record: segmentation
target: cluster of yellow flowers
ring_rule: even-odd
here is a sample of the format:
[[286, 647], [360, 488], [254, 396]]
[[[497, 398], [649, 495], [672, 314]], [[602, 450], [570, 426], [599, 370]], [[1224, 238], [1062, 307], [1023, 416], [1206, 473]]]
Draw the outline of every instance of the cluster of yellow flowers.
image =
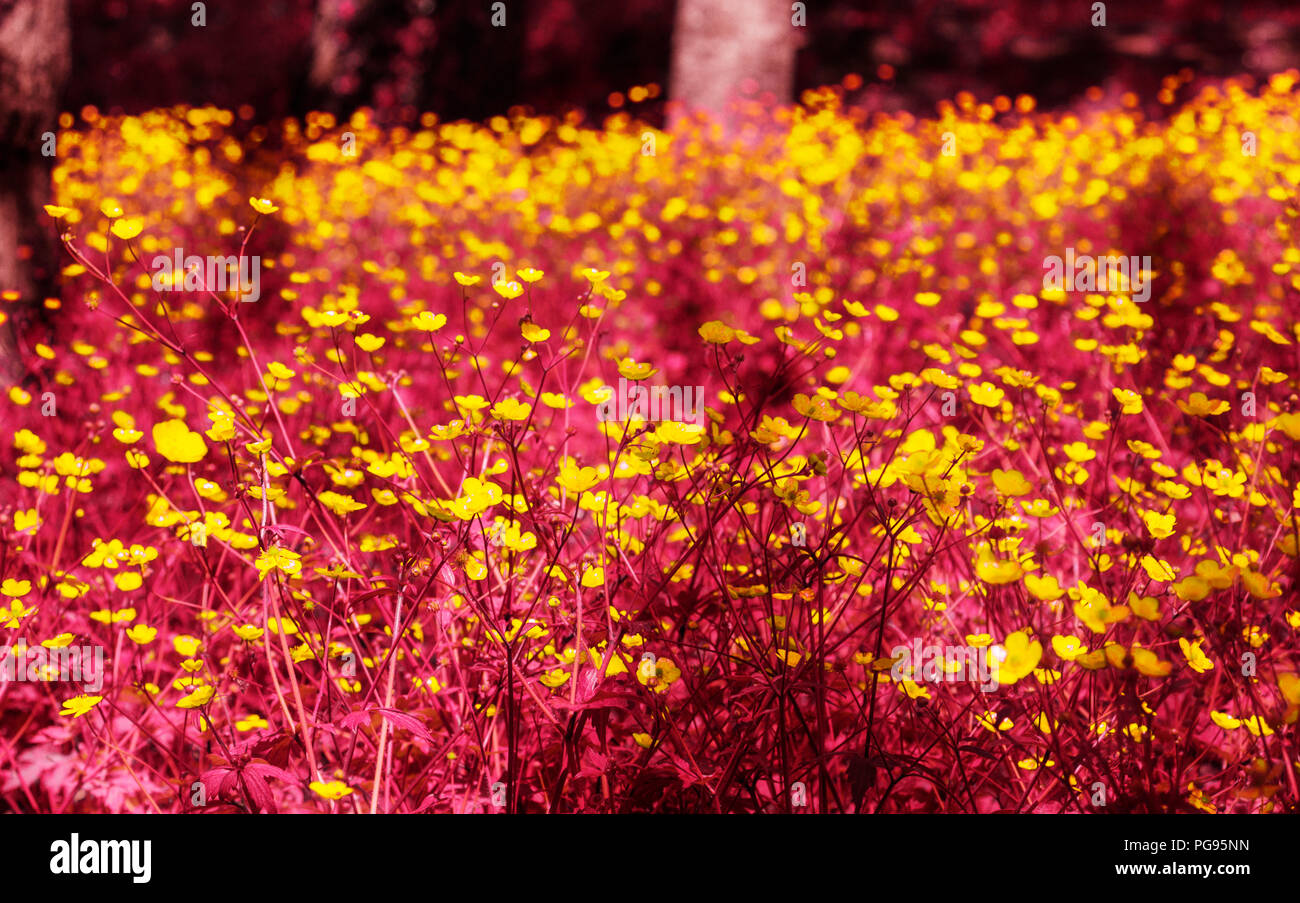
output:
[[[64, 271], [93, 310], [119, 320], [57, 348], [37, 345], [86, 441], [41, 422], [34, 396], [15, 386], [4, 401], [15, 418], [12, 531], [6, 531], [5, 626], [37, 623], [48, 590], [84, 603], [94, 624], [122, 630], [143, 659], [159, 665], [158, 631], [195, 641], [173, 664], [177, 707], [203, 709], [202, 729], [225, 723], [208, 707], [245, 645], [330, 672], [331, 693], [361, 694], [395, 661], [402, 692], [437, 699], [448, 725], [493, 718], [497, 707], [459, 686], [466, 657], [504, 655], [525, 669], [543, 721], [557, 722], [544, 693], [583, 703], [607, 680], [644, 687], [643, 708], [625, 723], [639, 750], [657, 749], [665, 716], [688, 735], [702, 687], [740, 675], [774, 686], [813, 672], [845, 714], [885, 684], [891, 711], [948, 693], [891, 678], [878, 625], [981, 647], [1027, 715], [953, 715], [1014, 745], [1023, 772], [1049, 767], [1040, 745], [1083, 680], [1166, 680], [1173, 693], [1223, 670], [1191, 729], [1269, 735], [1296, 722], [1300, 683], [1285, 667], [1300, 626], [1289, 575], [1300, 548], [1299, 412], [1292, 409], [1299, 330], [1288, 298], [1300, 285], [1290, 205], [1300, 173], [1292, 72], [1254, 93], [1231, 83], [1152, 123], [1127, 96], [1116, 109], [1053, 116], [1034, 112], [1032, 100], [958, 98], [932, 120], [879, 115], [868, 125], [824, 91], [758, 125], [734, 146], [700, 125], [662, 133], [615, 114], [600, 128], [533, 116], [382, 131], [360, 112], [343, 124], [324, 114], [284, 126], [273, 167], [258, 129], [241, 141], [229, 111], [187, 108], [109, 119], [87, 109], [56, 172], [54, 216], [77, 260]], [[159, 299], [143, 261], [179, 248], [260, 255], [271, 293], [254, 306], [194, 293]], [[1042, 260], [1068, 246], [1085, 253], [1152, 253], [1159, 271], [1151, 304], [1120, 290], [1074, 293], [1042, 286]], [[597, 418], [618, 380], [648, 385], [657, 378], [708, 386], [701, 423]], [[1148, 743], [1157, 708], [1124, 693], [1090, 702], [1084, 735]], [[248, 731], [283, 713], [234, 705], [225, 721]], [[1197, 235], [1176, 235], [1180, 209], [1198, 212]], [[319, 796], [342, 800], [347, 783], [315, 781]], [[1244, 652], [1271, 663], [1237, 678]], [[358, 673], [327, 670], [357, 654]]]

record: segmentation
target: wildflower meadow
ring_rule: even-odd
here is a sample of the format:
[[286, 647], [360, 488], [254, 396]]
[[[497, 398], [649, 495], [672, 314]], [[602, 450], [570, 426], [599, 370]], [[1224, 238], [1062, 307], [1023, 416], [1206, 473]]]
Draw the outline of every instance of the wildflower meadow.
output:
[[[1188, 77], [1170, 74], [1157, 97], [1097, 91], [1070, 109], [1040, 110], [1033, 96], [954, 96], [934, 110], [866, 112], [845, 101], [863, 76], [802, 93], [791, 106], [744, 102], [728, 124], [701, 113], [654, 126], [623, 105], [658, 95], [659, 85], [633, 85], [599, 116], [508, 113], [485, 119], [382, 124], [367, 110], [259, 122], [246, 110], [189, 104], [127, 114], [86, 107], [61, 114], [44, 227], [60, 247], [59, 291], [22, 322], [0, 404], [0, 808], [24, 813], [1275, 813], [1300, 807], [1300, 389], [1299, 88], [1294, 70], [1181, 90]], [[7, 290], [0, 308], [17, 325], [20, 292]]]

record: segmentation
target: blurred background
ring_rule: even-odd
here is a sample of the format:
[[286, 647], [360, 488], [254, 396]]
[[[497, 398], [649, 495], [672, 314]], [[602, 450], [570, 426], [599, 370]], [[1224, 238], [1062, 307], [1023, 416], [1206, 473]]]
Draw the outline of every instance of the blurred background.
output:
[[[0, 0], [0, 289], [12, 303], [57, 295], [58, 241], [39, 209], [48, 199], [52, 158], [42, 151], [61, 111], [133, 114], [156, 107], [213, 105], [239, 112], [236, 130], [315, 110], [343, 115], [368, 106], [381, 126], [413, 125], [427, 111], [444, 121], [515, 113], [576, 114], [595, 124], [616, 109], [659, 127], [678, 109], [719, 109], [736, 93], [788, 104], [807, 89], [831, 84], [861, 110], [932, 114], [937, 103], [966, 90], [982, 101], [1031, 93], [1042, 111], [1110, 100], [1133, 91], [1149, 115], [1158, 116], [1209, 81], [1240, 75], [1263, 76], [1300, 65], [1300, 3], [1191, 0], [1108, 4], [1060, 0], [529, 0]], [[0, 364], [12, 357], [7, 329], [0, 328]]]
[[[984, 101], [998, 94], [1032, 93], [1046, 109], [1070, 104], [1093, 85], [1155, 95], [1162, 78], [1187, 68], [1203, 79], [1248, 73], [1263, 75], [1300, 65], [1300, 3], [1197, 0], [1105, 4], [1105, 27], [1095, 26], [1093, 4], [1084, 0], [824, 0], [795, 4], [782, 0], [511, 0], [216, 0], [205, 4], [206, 25], [195, 28], [190, 0], [70, 0], [70, 63], [63, 108], [75, 110], [86, 104], [127, 113], [179, 103], [253, 107], [259, 120], [323, 109], [344, 113], [366, 104], [394, 124], [430, 110], [443, 119], [491, 117], [517, 105], [542, 113], [605, 111], [611, 95], [641, 84], [663, 89], [637, 106], [646, 119], [662, 119], [670, 86], [686, 100], [692, 85], [672, 85], [672, 74], [719, 68], [707, 58], [674, 62], [674, 57], [705, 53], [749, 65], [764, 88], [781, 88], [763, 69], [783, 75], [788, 54], [792, 79], [778, 100], [791, 101], [802, 90], [862, 76], [851, 98], [870, 107], [930, 112], [936, 102], [965, 89]], [[766, 38], [757, 23], [796, 18], [800, 6], [805, 24]], [[54, 8], [64, 0], [6, 0], [0, 11], [28, 2]], [[722, 47], [729, 42], [742, 45], [734, 54]]]
[[[962, 89], [985, 101], [998, 94], [1034, 94], [1043, 108], [1069, 104], [1092, 86], [1121, 86], [1146, 97], [1159, 90], [1161, 78], [1186, 68], [1207, 79], [1243, 73], [1266, 74], [1300, 65], [1300, 4], [1182, 0], [1105, 4], [1105, 27], [1093, 26], [1093, 4], [1082, 0], [812, 0], [797, 5], [781, 0], [510, 0], [231, 0], [203, 4], [204, 26], [194, 26], [195, 4], [188, 0], [0, 0], [0, 19], [22, 18], [21, 6], [68, 7], [71, 32], [63, 108], [129, 112], [175, 104], [251, 105], [258, 121], [323, 109], [344, 113], [366, 104], [392, 123], [431, 110], [444, 120], [488, 118], [518, 105], [544, 114], [576, 109], [601, 114], [615, 93], [651, 84], [663, 89], [637, 106], [643, 117], [662, 120], [673, 71], [717, 69], [705, 57], [675, 68], [673, 57], [702, 51], [701, 31], [715, 44], [736, 43], [735, 64], [752, 69], [765, 88], [781, 85], [763, 71], [790, 69], [791, 80], [780, 101], [858, 73], [864, 80], [849, 96], [870, 107], [925, 112]], [[807, 23], [765, 40], [756, 22], [800, 17]], [[59, 48], [59, 35], [41, 35], [37, 23], [25, 36]], [[689, 95], [690, 84], [679, 84], [676, 95]]]

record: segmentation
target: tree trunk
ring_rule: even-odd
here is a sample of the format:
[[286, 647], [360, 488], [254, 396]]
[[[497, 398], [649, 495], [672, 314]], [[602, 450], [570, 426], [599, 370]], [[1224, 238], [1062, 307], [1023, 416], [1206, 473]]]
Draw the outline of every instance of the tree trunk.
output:
[[338, 113], [342, 108], [337, 93], [342, 89], [358, 90], [355, 82], [359, 74], [360, 62], [348, 36], [354, 18], [364, 18], [368, 11], [368, 0], [350, 3], [346, 0], [317, 0], [311, 35], [311, 61], [309, 77], [312, 106]]
[[777, 103], [790, 103], [793, 98], [795, 59], [805, 29], [793, 23], [792, 4], [786, 0], [679, 0], [674, 30], [670, 79], [672, 100], [680, 102], [679, 116], [702, 108], [733, 126], [734, 118], [726, 115], [728, 102], [739, 95], [758, 96], [769, 92]]
[[9, 320], [0, 327], [0, 379], [16, 381], [26, 373], [17, 350], [17, 322], [43, 310], [43, 299], [57, 291], [59, 252], [55, 223], [43, 214], [42, 205], [50, 202], [51, 174], [55, 158], [42, 155], [43, 133], [57, 132], [59, 107], [71, 64], [67, 0], [0, 0], [0, 291], [19, 291], [19, 303], [3, 305]]

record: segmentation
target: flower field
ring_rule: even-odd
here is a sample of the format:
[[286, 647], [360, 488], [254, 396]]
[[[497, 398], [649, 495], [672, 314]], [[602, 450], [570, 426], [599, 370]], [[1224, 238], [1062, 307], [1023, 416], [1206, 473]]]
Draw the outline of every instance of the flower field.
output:
[[[1272, 812], [1300, 807], [1300, 570], [1300, 252], [1295, 237], [1300, 173], [1298, 73], [1220, 84], [1177, 106], [1171, 77], [1152, 119], [1132, 96], [1101, 97], [1074, 112], [1037, 112], [1032, 97], [956, 98], [931, 117], [861, 113], [824, 88], [789, 110], [748, 109], [733, 134], [701, 118], [660, 132], [618, 111], [599, 124], [523, 116], [382, 130], [362, 114], [254, 127], [240, 111], [177, 107], [128, 117], [64, 114], [49, 222], [67, 248], [63, 295], [22, 325], [25, 379], [0, 396], [0, 621], [5, 642], [37, 663], [68, 647], [102, 649], [101, 685], [41, 678], [39, 663], [0, 684], [0, 808], [60, 812]], [[1044, 260], [1067, 253], [1150, 257], [1150, 301], [1136, 303], [1132, 284], [1095, 292], [1044, 288]], [[176, 254], [259, 258], [259, 298], [248, 303], [184, 267], [160, 278], [154, 259]], [[972, 647], [989, 686], [938, 669], [900, 676], [898, 647]], [[637, 385], [679, 413], [650, 420], [633, 416]]]

